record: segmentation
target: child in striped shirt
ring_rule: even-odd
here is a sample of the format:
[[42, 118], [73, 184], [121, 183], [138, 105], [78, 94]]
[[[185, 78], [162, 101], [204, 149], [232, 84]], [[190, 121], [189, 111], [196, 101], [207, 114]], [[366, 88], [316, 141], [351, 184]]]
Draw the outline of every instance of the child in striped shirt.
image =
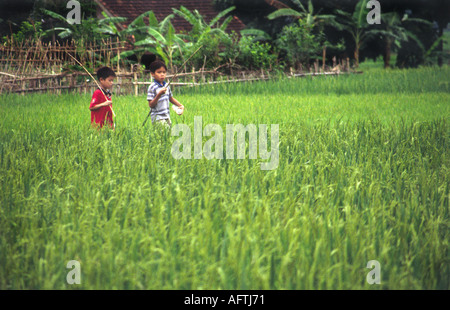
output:
[[150, 71], [154, 81], [150, 86], [148, 90], [148, 94], [147, 99], [149, 103], [151, 110], [151, 119], [153, 124], [162, 124], [169, 127], [172, 125], [170, 117], [170, 106], [169, 102], [177, 106], [180, 110], [180, 116], [184, 110], [184, 106], [177, 101], [173, 96], [169, 86], [167, 88], [165, 80], [167, 72], [167, 68], [164, 62], [158, 60], [150, 64]]

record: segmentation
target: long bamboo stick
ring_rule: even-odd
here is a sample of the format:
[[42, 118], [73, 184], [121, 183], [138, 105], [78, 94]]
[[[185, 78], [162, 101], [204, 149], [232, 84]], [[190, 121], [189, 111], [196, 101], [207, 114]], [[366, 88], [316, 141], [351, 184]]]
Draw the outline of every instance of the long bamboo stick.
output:
[[[106, 101], [110, 101], [109, 100], [106, 95], [102, 88], [96, 80], [86, 68], [74, 57], [69, 53], [67, 54], [80, 65], [89, 75], [91, 77], [98, 87], [102, 92], [106, 100]], [[112, 106], [110, 106], [111, 111], [113, 115], [113, 117], [116, 117], [116, 115], [113, 109], [112, 110]]]

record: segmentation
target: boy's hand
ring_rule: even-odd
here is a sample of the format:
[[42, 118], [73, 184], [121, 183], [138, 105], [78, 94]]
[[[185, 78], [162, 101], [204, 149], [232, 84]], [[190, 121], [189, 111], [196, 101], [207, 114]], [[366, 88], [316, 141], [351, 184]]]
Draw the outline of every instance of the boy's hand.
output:
[[161, 90], [158, 94], [158, 96], [161, 96], [167, 92], [167, 88], [165, 88], [161, 89]]
[[103, 106], [111, 106], [112, 105], [112, 101], [107, 101], [103, 103]]
[[182, 105], [178, 106], [174, 105], [172, 107], [175, 112], [179, 115], [182, 115], [184, 111], [184, 106]]

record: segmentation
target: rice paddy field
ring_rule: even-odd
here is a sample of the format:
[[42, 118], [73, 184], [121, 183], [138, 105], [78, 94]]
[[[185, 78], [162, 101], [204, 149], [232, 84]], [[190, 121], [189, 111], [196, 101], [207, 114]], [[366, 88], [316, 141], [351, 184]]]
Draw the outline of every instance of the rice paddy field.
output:
[[[202, 116], [203, 124], [218, 124], [225, 130], [227, 124], [279, 124], [279, 165], [273, 170], [261, 170], [262, 159], [174, 159], [170, 151], [175, 140], [170, 131], [157, 130], [149, 124], [141, 126], [149, 110], [145, 95], [113, 97], [117, 130], [96, 131], [90, 127], [89, 95], [1, 95], [0, 103], [0, 289], [20, 289], [245, 290], [302, 290], [317, 289], [358, 290], [449, 289], [449, 161], [450, 71], [448, 67], [388, 71], [369, 67], [362, 75], [278, 80], [243, 84], [227, 84], [174, 90], [175, 97], [186, 106], [185, 114], [180, 117], [171, 112], [173, 124], [185, 124], [194, 129], [194, 116]], [[81, 284], [67, 284], [67, 263], [72, 260], [80, 262]], [[380, 262], [380, 284], [369, 284], [367, 263], [372, 260]]]

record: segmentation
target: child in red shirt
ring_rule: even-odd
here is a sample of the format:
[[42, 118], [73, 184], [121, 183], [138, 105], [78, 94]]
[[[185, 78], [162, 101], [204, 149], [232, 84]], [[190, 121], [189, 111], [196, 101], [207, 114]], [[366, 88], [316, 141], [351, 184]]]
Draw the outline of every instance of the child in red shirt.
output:
[[102, 128], [105, 123], [109, 124], [113, 130], [114, 129], [113, 114], [111, 97], [111, 93], [110, 91], [113, 86], [114, 79], [116, 75], [113, 70], [107, 67], [103, 67], [97, 71], [97, 75], [100, 85], [102, 89], [97, 89], [94, 93], [90, 104], [91, 116], [91, 123], [93, 126]]

